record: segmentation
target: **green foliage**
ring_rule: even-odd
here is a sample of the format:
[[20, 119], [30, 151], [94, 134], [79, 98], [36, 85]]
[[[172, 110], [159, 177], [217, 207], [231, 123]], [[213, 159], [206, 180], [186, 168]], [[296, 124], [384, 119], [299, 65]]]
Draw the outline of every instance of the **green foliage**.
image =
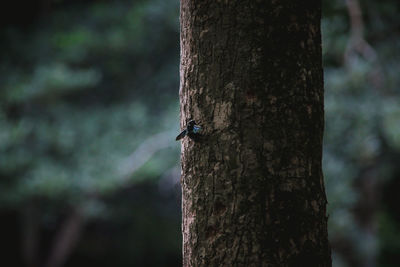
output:
[[178, 155], [177, 145], [170, 139], [175, 148], [167, 152], [173, 160], [161, 161], [159, 153], [140, 169], [140, 175], [129, 174], [130, 178], [121, 178], [120, 166], [137, 147], [149, 136], [165, 131], [178, 128], [176, 94], [178, 86], [177, 68], [179, 57], [177, 48], [178, 38], [177, 1], [140, 1], [135, 3], [119, 2], [112, 4], [102, 2], [86, 6], [73, 6], [56, 12], [35, 25], [29, 33], [10, 28], [2, 32], [6, 41], [1, 47], [8, 50], [0, 66], [3, 71], [0, 110], [0, 126], [2, 130], [0, 136], [0, 161], [1, 189], [0, 204], [17, 206], [33, 198], [44, 198], [50, 201], [73, 203], [85, 200], [91, 194], [109, 194], [144, 177], [155, 178], [177, 163]]
[[[73, 210], [79, 209], [85, 219], [85, 223], [103, 225], [112, 228], [112, 237], [103, 234], [99, 243], [98, 233], [87, 230], [80, 239], [70, 266], [78, 266], [90, 255], [97, 255], [98, 260], [92, 260], [99, 266], [104, 266], [107, 257], [115, 260], [105, 266], [150, 265], [165, 266], [167, 259], [173, 255], [175, 263], [179, 261], [180, 249], [178, 205], [168, 214], [161, 213], [168, 205], [163, 198], [154, 196], [154, 191], [146, 194], [139, 191], [127, 194], [126, 189], [147, 187], [156, 188], [159, 178], [179, 163], [179, 144], [174, 141], [174, 135], [178, 129], [178, 80], [179, 52], [178, 1], [153, 0], [149, 1], [118, 1], [110, 2], [98, 1], [88, 4], [67, 4], [45, 16], [25, 30], [9, 27], [0, 30], [1, 68], [0, 116], [0, 210], [14, 210], [21, 214], [21, 225], [32, 224], [36, 219], [42, 238], [48, 243], [36, 245], [40, 254], [48, 256], [50, 251], [39, 251], [55, 245], [46, 235], [55, 235]], [[141, 145], [159, 133], [163, 133], [162, 138], [152, 143], [161, 147], [149, 145], [150, 151]], [[37, 212], [27, 218], [24, 212], [32, 206]], [[135, 200], [128, 198], [132, 193]], [[21, 240], [25, 238], [23, 230]], [[139, 150], [143, 155], [134, 152]]]
[[[349, 20], [345, 5], [328, 3], [322, 23], [323, 35], [323, 48], [325, 72], [325, 100], [326, 122], [324, 145], [324, 159], [323, 163], [329, 206], [329, 234], [334, 247], [334, 266], [352, 266], [356, 263], [360, 264], [371, 255], [385, 255], [387, 249], [386, 245], [389, 230], [398, 239], [399, 225], [391, 225], [392, 230], [386, 229], [386, 224], [382, 225], [386, 230], [379, 236], [377, 231], [372, 237], [365, 225], [377, 223], [376, 207], [379, 207], [379, 188], [392, 179], [396, 179], [396, 172], [399, 168], [394, 158], [399, 154], [400, 124], [400, 105], [399, 78], [398, 73], [400, 58], [397, 39], [399, 32], [386, 35], [381, 33], [400, 25], [400, 20], [392, 14], [398, 5], [390, 0], [381, 5], [370, 1], [360, 1], [365, 23], [365, 37], [377, 56], [368, 58], [360, 53], [352, 54], [346, 65], [345, 52], [348, 47], [350, 39]], [[364, 205], [370, 205], [367, 211], [371, 217], [365, 221], [356, 211]], [[343, 248], [336, 244], [346, 244], [346, 250], [351, 249], [350, 255], [335, 252]], [[373, 186], [367, 192], [363, 185]], [[373, 205], [365, 204], [372, 201]]]

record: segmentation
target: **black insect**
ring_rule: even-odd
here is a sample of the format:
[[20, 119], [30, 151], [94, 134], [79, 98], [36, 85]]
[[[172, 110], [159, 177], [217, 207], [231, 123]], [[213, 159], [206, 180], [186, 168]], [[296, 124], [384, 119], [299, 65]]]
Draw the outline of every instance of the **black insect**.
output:
[[202, 128], [198, 125], [196, 124], [195, 120], [190, 120], [187, 124], [186, 129], [185, 129], [176, 137], [176, 141], [177, 141], [187, 136], [193, 140], [197, 141], [200, 137], [199, 131], [200, 132]]

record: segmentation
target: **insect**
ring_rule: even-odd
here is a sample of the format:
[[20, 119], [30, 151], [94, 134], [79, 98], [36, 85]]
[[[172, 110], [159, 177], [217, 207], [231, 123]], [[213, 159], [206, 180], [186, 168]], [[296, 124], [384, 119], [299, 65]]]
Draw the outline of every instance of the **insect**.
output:
[[185, 129], [176, 137], [176, 141], [177, 141], [185, 137], [186, 135], [193, 140], [198, 140], [200, 136], [199, 132], [200, 132], [202, 128], [198, 125], [196, 124], [195, 120], [190, 120], [187, 124]]

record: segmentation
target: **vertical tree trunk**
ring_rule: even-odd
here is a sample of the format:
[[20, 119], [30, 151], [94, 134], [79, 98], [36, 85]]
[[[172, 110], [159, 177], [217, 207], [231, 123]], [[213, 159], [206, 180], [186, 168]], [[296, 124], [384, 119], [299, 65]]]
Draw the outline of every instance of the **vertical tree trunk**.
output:
[[327, 238], [326, 203], [321, 166], [323, 126], [323, 77], [321, 61], [320, 11], [320, 1], [272, 0], [267, 1], [245, 0], [241, 1], [213, 0], [181, 0], [181, 82], [180, 95], [182, 128], [191, 117], [204, 128], [203, 138], [198, 143], [186, 137], [182, 142], [183, 236], [183, 266], [331, 266], [330, 251]]

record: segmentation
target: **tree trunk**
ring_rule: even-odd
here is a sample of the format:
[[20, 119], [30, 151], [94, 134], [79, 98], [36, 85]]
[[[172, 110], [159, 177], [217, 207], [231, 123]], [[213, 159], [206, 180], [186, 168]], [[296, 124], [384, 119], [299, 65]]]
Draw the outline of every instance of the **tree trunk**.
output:
[[181, 0], [181, 86], [180, 91], [181, 123], [182, 129], [191, 117], [203, 127], [203, 135], [200, 141], [195, 141], [187, 137], [183, 139], [181, 156], [183, 200], [183, 266], [331, 266], [330, 251], [327, 235], [326, 200], [321, 166], [323, 125], [323, 75], [321, 62], [320, 1], [272, 0], [267, 1], [245, 0], [241, 1], [213, 0]]

